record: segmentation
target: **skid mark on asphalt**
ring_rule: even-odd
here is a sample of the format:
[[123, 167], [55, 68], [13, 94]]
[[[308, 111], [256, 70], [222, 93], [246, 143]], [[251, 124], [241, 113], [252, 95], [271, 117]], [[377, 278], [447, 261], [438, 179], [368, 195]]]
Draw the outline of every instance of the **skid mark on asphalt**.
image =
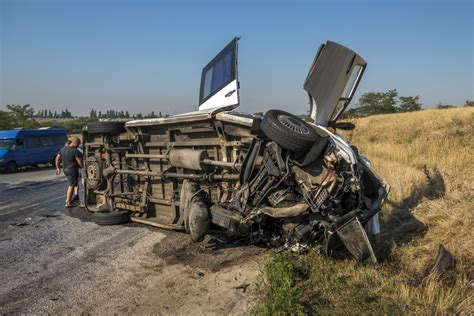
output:
[[[42, 202], [33, 203], [21, 208], [22, 209], [14, 209], [13, 210], [0, 213], [0, 218], [2, 218], [2, 216], [5, 216], [13, 213], [23, 211], [21, 212], [26, 212], [31, 209], [44, 204], [46, 202], [44, 201], [40, 201]], [[60, 197], [51, 198], [46, 201], [48, 204], [54, 201], [61, 200], [65, 199], [64, 198], [63, 196], [58, 196]], [[8, 208], [12, 208], [9, 204]], [[5, 208], [0, 208], [0, 211], [3, 211], [1, 210]], [[16, 208], [15, 207], [14, 205], [13, 208]]]

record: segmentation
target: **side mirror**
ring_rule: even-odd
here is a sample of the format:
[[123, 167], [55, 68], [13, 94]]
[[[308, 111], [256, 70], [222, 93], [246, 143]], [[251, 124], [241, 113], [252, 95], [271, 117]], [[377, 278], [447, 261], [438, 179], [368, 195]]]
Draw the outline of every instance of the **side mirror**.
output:
[[351, 130], [355, 129], [355, 124], [354, 124], [350, 122], [331, 122], [327, 125], [330, 127], [332, 127], [336, 129], [347, 130]]
[[10, 148], [11, 151], [15, 151], [16, 149], [16, 144], [13, 144]]

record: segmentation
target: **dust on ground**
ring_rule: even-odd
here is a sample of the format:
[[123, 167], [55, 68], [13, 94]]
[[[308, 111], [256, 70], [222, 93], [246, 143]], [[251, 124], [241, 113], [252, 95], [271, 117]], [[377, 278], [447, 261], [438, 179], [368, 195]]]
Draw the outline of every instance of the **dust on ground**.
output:
[[239, 315], [248, 313], [252, 306], [253, 291], [256, 286], [257, 278], [269, 252], [263, 248], [242, 243], [225, 244], [208, 237], [203, 243], [192, 243], [187, 235], [175, 232], [171, 232], [162, 242], [155, 244], [152, 251], [157, 258], [160, 272], [152, 275], [150, 279], [151, 286], [145, 297], [137, 303], [135, 308], [123, 310], [123, 312], [140, 314], [160, 311], [164, 314], [188, 314], [192, 315], [213, 314], [217, 315], [228, 314]]

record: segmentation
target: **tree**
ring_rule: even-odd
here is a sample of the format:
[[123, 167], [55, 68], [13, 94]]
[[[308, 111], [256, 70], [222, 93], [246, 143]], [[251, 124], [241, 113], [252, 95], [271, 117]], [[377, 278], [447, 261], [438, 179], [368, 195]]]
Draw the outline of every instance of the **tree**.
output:
[[415, 111], [421, 110], [422, 106], [419, 96], [402, 96], [398, 97], [398, 93], [396, 89], [385, 92], [372, 92], [363, 94], [359, 99], [359, 103], [354, 108], [345, 110], [341, 118], [358, 117], [363, 117], [371, 115], [391, 113]]
[[419, 96], [415, 96], [415, 97], [410, 96], [404, 97], [405, 96], [401, 96], [399, 97], [400, 103], [398, 106], [398, 110], [401, 112], [408, 112], [421, 110], [422, 105], [419, 101]]
[[359, 100], [359, 107], [358, 111], [364, 116], [379, 114], [393, 113], [397, 112], [397, 108], [396, 108], [398, 93], [396, 89], [385, 92], [374, 92], [366, 93], [361, 96]]
[[63, 112], [62, 110], [61, 117], [62, 118], [70, 118], [72, 117], [72, 113], [67, 109], [66, 108]]
[[473, 107], [474, 105], [474, 100], [466, 100], [465, 102], [465, 106], [468, 107]]
[[454, 108], [454, 106], [452, 105], [444, 105], [440, 100], [439, 102], [436, 106], [437, 109], [445, 109]]
[[15, 127], [12, 123], [13, 123], [12, 118], [10, 113], [5, 111], [0, 111], [0, 130], [6, 130], [11, 129]]
[[33, 119], [34, 113], [34, 109], [29, 104], [21, 106], [19, 105], [12, 104], [7, 106], [8, 112], [6, 117], [11, 123], [12, 127], [29, 128], [34, 128], [40, 125]]

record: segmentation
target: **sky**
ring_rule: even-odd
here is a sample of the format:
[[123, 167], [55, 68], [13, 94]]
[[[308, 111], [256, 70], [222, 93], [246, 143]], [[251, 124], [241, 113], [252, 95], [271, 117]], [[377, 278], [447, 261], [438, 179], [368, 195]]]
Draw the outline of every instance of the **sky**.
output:
[[0, 111], [8, 104], [30, 104], [36, 109], [60, 110], [66, 108], [76, 115], [88, 114], [91, 109], [104, 111], [110, 109], [147, 113], [152, 111], [173, 114], [197, 110], [201, 69], [235, 36], [241, 36], [239, 47], [239, 74], [241, 103], [239, 110], [249, 112], [263, 112], [276, 107], [300, 115], [308, 111], [308, 98], [303, 83], [319, 45], [331, 39], [356, 51], [369, 63], [352, 103], [356, 104], [362, 93], [396, 89], [402, 97], [419, 95], [424, 107], [432, 107], [439, 103], [459, 105], [474, 98], [474, 0], [351, 1], [229, 1], [205, 1], [45, 0], [0, 0]]

